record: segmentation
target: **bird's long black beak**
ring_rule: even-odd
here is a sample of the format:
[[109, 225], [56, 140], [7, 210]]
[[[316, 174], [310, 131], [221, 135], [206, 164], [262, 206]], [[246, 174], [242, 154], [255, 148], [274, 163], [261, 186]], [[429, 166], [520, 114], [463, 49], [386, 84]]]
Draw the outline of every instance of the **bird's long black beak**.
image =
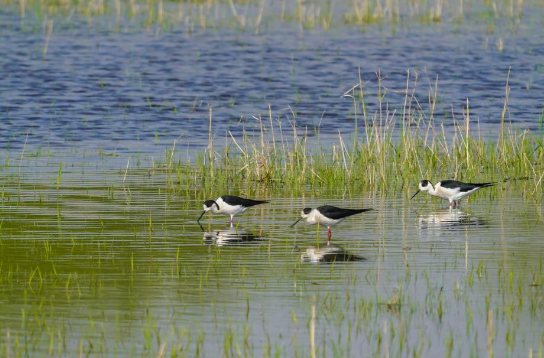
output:
[[198, 222], [199, 224], [200, 220], [206, 212], [207, 211], [203, 211], [203, 212], [197, 220], [197, 224]]
[[418, 190], [417, 191], [410, 199], [410, 200], [414, 198], [421, 190], [420, 189]]
[[297, 221], [290, 226], [290, 227], [294, 227], [301, 219], [302, 221], [302, 217], [300, 217]]

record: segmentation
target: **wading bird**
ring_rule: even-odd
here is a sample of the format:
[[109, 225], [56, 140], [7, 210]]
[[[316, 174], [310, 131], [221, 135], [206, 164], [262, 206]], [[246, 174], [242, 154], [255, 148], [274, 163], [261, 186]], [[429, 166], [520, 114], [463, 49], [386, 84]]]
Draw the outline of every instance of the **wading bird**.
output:
[[489, 187], [497, 184], [493, 182], [483, 183], [468, 183], [452, 180], [447, 180], [441, 181], [434, 185], [428, 180], [422, 180], [419, 184], [419, 190], [410, 198], [412, 199], [421, 191], [427, 191], [434, 196], [449, 200], [449, 206], [453, 208], [458, 207], [458, 201], [482, 188]]
[[233, 220], [235, 215], [242, 213], [246, 211], [251, 207], [259, 204], [268, 203], [268, 201], [264, 201], [248, 199], [243, 198], [235, 196], [228, 195], [224, 195], [215, 200], [209, 200], [205, 201], [203, 206], [204, 210], [200, 217], [198, 218], [197, 222], [199, 222], [202, 217], [206, 212], [210, 211], [213, 213], [228, 215], [230, 216], [230, 224], [233, 225]]
[[327, 226], [328, 230], [327, 244], [330, 244], [331, 235], [331, 231], [330, 227], [334, 226], [340, 223], [346, 218], [359, 213], [374, 210], [372, 209], [347, 209], [326, 205], [325, 206], [321, 206], [314, 209], [310, 208], [304, 208], [301, 213], [301, 216], [291, 227], [295, 226], [300, 220], [305, 219], [307, 223], [311, 225], [318, 224]]

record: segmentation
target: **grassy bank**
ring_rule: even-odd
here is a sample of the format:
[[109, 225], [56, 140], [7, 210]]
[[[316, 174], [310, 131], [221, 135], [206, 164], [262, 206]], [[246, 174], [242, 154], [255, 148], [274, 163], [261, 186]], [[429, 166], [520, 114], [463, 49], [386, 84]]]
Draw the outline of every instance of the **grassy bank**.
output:
[[[177, 175], [177, 180], [203, 180], [205, 187], [236, 182], [253, 182], [297, 188], [309, 185], [330, 186], [342, 186], [369, 191], [389, 191], [412, 187], [421, 179], [437, 180], [451, 178], [464, 181], [495, 181], [524, 180], [526, 194], [538, 200], [542, 198], [542, 183], [544, 179], [544, 159], [543, 134], [515, 128], [508, 116], [508, 100], [510, 88], [507, 79], [502, 111], [494, 116], [500, 123], [493, 136], [483, 133], [478, 118], [471, 118], [469, 98], [458, 115], [454, 110], [437, 115], [438, 81], [429, 85], [427, 103], [420, 102], [415, 95], [418, 84], [417, 75], [408, 74], [403, 102], [396, 106], [388, 101], [388, 90], [377, 75], [377, 92], [369, 93], [363, 79], [343, 95], [353, 101], [352, 119], [354, 130], [350, 133], [338, 133], [338, 141], [331, 148], [320, 146], [320, 123], [312, 127], [298, 125], [296, 112], [292, 111], [286, 122], [274, 117], [270, 109], [268, 118], [258, 118], [259, 130], [244, 130], [243, 138], [236, 138], [229, 132], [220, 140], [213, 137], [213, 115], [210, 109], [208, 148], [197, 156], [196, 163], [174, 162], [175, 145], [166, 154], [166, 167]], [[192, 173], [186, 176], [187, 168], [192, 166]]]

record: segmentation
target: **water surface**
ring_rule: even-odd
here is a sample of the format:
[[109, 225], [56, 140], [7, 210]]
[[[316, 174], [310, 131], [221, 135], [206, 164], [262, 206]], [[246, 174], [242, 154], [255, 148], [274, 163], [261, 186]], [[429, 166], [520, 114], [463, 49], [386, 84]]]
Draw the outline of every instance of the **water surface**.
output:
[[[387, 27], [369, 27], [364, 30], [350, 26], [337, 27], [327, 31], [319, 28], [300, 32], [295, 25], [276, 25], [257, 35], [228, 28], [188, 31], [182, 28], [155, 33], [129, 27], [113, 32], [114, 21], [88, 22], [77, 17], [57, 19], [44, 56], [44, 35], [36, 21], [28, 18], [21, 20], [16, 8], [1, 14], [2, 32], [0, 39], [0, 118], [3, 134], [0, 140], [3, 148], [61, 148], [76, 146], [81, 149], [157, 155], [178, 136], [186, 157], [208, 145], [209, 109], [213, 109], [213, 137], [222, 144], [231, 134], [238, 139], [246, 129], [250, 135], [261, 127], [257, 117], [268, 121], [270, 105], [272, 117], [288, 132], [295, 122], [301, 133], [308, 127], [311, 136], [316, 126], [320, 127], [320, 143], [326, 147], [338, 141], [338, 132], [348, 135], [355, 129], [352, 99], [341, 96], [359, 81], [359, 70], [365, 85], [368, 119], [377, 111], [378, 74], [383, 81], [390, 112], [398, 122], [403, 115], [408, 72], [410, 93], [415, 89], [416, 100], [411, 104], [416, 116], [431, 117], [429, 99], [438, 78], [437, 104], [433, 116], [439, 126], [442, 122], [449, 133], [453, 127], [452, 115], [462, 121], [468, 100], [473, 127], [483, 137], [497, 138], [504, 103], [506, 82], [510, 68], [510, 91], [506, 121], [517, 128], [539, 131], [542, 127], [542, 95], [544, 91], [543, 8], [526, 5], [524, 14], [517, 25], [502, 25], [490, 33], [482, 23], [423, 25], [415, 24], [393, 31]], [[359, 118], [357, 124], [361, 130], [364, 122]]]
[[[89, 172], [83, 176], [78, 169], [66, 169], [59, 185], [54, 171], [34, 177], [23, 168], [24, 182], [3, 177], [0, 236], [1, 277], [0, 308], [3, 349], [10, 345], [11, 354], [32, 356], [90, 354], [107, 356], [141, 354], [154, 356], [160, 351], [191, 356], [309, 356], [312, 349], [319, 356], [384, 356], [447, 356], [488, 355], [488, 339], [492, 336], [492, 349], [509, 357], [539, 353], [541, 348], [543, 310], [542, 301], [542, 207], [525, 201], [516, 194], [517, 184], [503, 184], [474, 195], [457, 210], [448, 210], [446, 202], [421, 197], [409, 203], [406, 197], [378, 197], [371, 193], [324, 189], [304, 191], [300, 197], [256, 186], [250, 190], [253, 197], [272, 200], [236, 217], [236, 226], [230, 229], [227, 216], [204, 216], [201, 227], [196, 223], [204, 197], [214, 195], [195, 188], [168, 189], [165, 172], [131, 171], [125, 173]], [[376, 211], [360, 214], [333, 228], [332, 246], [326, 246], [326, 229], [303, 225], [291, 228], [302, 207], [314, 207], [325, 203], [347, 207], [372, 207]], [[247, 194], [248, 188], [232, 189], [233, 193]]]
[[[342, 96], [363, 77], [369, 118], [377, 112], [378, 73], [397, 127], [404, 109], [406, 82], [414, 92], [415, 118], [429, 119], [429, 92], [438, 77], [437, 104], [433, 118], [451, 136], [454, 118], [463, 119], [468, 99], [474, 135], [497, 139], [509, 69], [510, 93], [505, 119], [515, 127], [541, 137], [544, 50], [541, 7], [528, 5], [516, 25], [505, 23], [493, 30], [482, 22], [422, 24], [302, 29], [291, 23], [270, 23], [257, 34], [230, 26], [208, 28], [119, 26], [113, 17], [84, 18], [80, 16], [20, 17], [18, 5], [0, 11], [0, 190], [0, 356], [267, 356], [296, 357], [431, 356], [541, 356], [543, 348], [543, 204], [533, 201], [522, 181], [505, 182], [474, 195], [457, 210], [450, 211], [444, 202], [421, 195], [409, 202], [406, 191], [393, 188], [387, 193], [317, 186], [302, 188], [251, 182], [230, 182], [212, 188], [183, 164], [188, 157], [193, 161], [209, 143], [209, 116], [212, 107], [212, 135], [218, 148], [260, 131], [259, 117], [268, 121], [269, 105], [278, 141], [288, 142], [296, 127], [298, 135], [319, 136], [319, 144], [329, 151], [340, 135], [350, 136], [365, 123], [355, 119], [352, 100]], [[333, 230], [332, 245], [326, 246], [326, 229], [301, 224], [291, 229], [302, 208], [325, 204], [376, 209], [349, 219]], [[198, 226], [203, 201], [226, 193], [272, 201], [237, 217], [232, 229], [226, 217], [206, 215]], [[53, 18], [54, 27], [45, 52], [44, 30]], [[175, 153], [168, 153], [177, 138]]]

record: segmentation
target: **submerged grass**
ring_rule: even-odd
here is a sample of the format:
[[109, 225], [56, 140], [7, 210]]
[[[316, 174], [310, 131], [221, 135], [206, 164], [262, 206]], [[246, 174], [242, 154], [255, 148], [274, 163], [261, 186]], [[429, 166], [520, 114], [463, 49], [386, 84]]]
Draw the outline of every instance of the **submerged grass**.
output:
[[[515, 128], [508, 117], [509, 85], [506, 81], [504, 102], [501, 113], [496, 115], [500, 122], [497, 137], [483, 136], [478, 119], [471, 118], [469, 98], [458, 114], [452, 106], [450, 114], [437, 115], [438, 80], [429, 87], [427, 104], [419, 101], [415, 94], [419, 76], [408, 73], [402, 103], [396, 106], [388, 101], [389, 89], [384, 86], [378, 72], [376, 79], [377, 92], [373, 94], [366, 89], [371, 87], [371, 81], [365, 83], [362, 78], [343, 96], [353, 101], [352, 119], [354, 124], [352, 133], [338, 133], [338, 142], [330, 148], [319, 146], [321, 123], [312, 127], [299, 125], [294, 110], [288, 118], [289, 128], [284, 128], [279, 118], [274, 118], [270, 107], [268, 118], [256, 118], [258, 130], [244, 131], [242, 138], [236, 138], [229, 131], [226, 135], [224, 147], [218, 147], [212, 136], [212, 119], [210, 110], [210, 141], [207, 149], [196, 156], [196, 163], [189, 177], [202, 182], [205, 188], [218, 187], [234, 182], [259, 183], [296, 189], [308, 186], [338, 186], [376, 192], [396, 191], [414, 186], [421, 179], [436, 181], [449, 178], [466, 181], [493, 181], [526, 180], [524, 194], [538, 201], [542, 200], [544, 173], [544, 151], [542, 134]], [[177, 172], [180, 179], [191, 163], [172, 163], [172, 150], [166, 154], [168, 169]]]
[[[66, 163], [49, 166], [48, 175], [35, 172], [35, 163], [49, 158], [21, 155], [3, 173], [0, 236], [0, 357], [48, 356], [239, 357], [357, 357], [363, 347], [372, 356], [484, 356], [503, 351], [510, 356], [541, 356], [542, 339], [538, 326], [544, 314], [542, 302], [543, 266], [536, 235], [540, 227], [533, 216], [528, 219], [516, 214], [520, 208], [507, 208], [508, 198], [498, 198], [499, 205], [482, 205], [496, 210], [490, 225], [449, 227], [439, 231], [442, 238], [425, 240], [434, 230], [414, 223], [414, 215], [403, 208], [399, 216], [382, 215], [357, 238], [347, 238], [351, 249], [368, 259], [360, 262], [313, 265], [302, 262], [293, 247], [297, 234], [285, 224], [285, 211], [291, 220], [292, 208], [268, 206], [263, 216], [255, 209], [239, 220], [262, 230], [263, 243], [227, 247], [205, 246], [196, 222], [201, 203], [198, 197], [211, 187], [261, 187], [285, 199], [284, 188], [312, 195], [321, 187], [343, 183], [354, 189], [372, 186], [356, 177], [358, 161], [366, 161], [375, 185], [390, 190], [380, 178], [400, 184], [402, 175], [419, 179], [420, 171], [395, 174], [390, 168], [399, 165], [383, 159], [379, 152], [406, 147], [396, 160], [419, 160], [421, 168], [435, 155], [424, 142], [432, 143], [434, 134], [426, 112], [407, 93], [405, 118], [420, 119], [420, 123], [404, 123], [384, 109], [382, 123], [367, 83], [347, 93], [357, 106], [352, 118], [365, 126], [340, 141], [334, 150], [313, 149], [310, 134], [302, 136], [294, 120], [288, 129], [272, 130], [281, 124], [269, 114], [255, 137], [249, 130], [244, 138], [229, 136], [225, 149], [210, 135], [209, 150], [199, 156], [199, 165], [176, 162], [176, 146], [165, 153], [165, 164], [142, 169], [131, 167], [131, 162], [107, 155], [100, 159], [120, 163], [118, 172], [84, 172]], [[444, 139], [451, 156], [467, 161], [466, 129], [464, 116], [458, 128]], [[493, 138], [495, 159], [509, 154], [512, 137], [527, 141], [511, 127], [505, 114], [503, 141]], [[488, 174], [503, 177], [500, 160], [494, 173], [471, 168], [468, 173], [478, 179]], [[299, 245], [314, 245], [313, 233], [295, 241]], [[381, 84], [381, 106], [388, 108], [387, 92]], [[381, 196], [373, 203], [382, 208], [393, 203]], [[519, 233], [520, 225], [533, 232], [510, 239], [507, 235]], [[314, 134], [316, 144], [321, 128], [303, 130]], [[459, 147], [457, 155], [450, 153], [454, 142]], [[431, 168], [455, 167], [445, 162]], [[338, 200], [338, 193], [321, 199]], [[468, 148], [469, 159], [479, 151]], [[482, 208], [475, 215], [487, 215]]]

